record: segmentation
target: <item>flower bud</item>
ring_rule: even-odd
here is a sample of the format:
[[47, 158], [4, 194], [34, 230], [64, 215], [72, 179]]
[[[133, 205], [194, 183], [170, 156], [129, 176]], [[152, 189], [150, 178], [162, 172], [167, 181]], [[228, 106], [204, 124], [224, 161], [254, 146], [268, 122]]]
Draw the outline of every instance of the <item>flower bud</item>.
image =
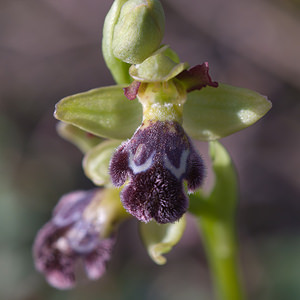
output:
[[127, 63], [134, 64], [140, 63], [144, 60], [159, 48], [163, 37], [165, 20], [163, 9], [159, 1], [157, 0], [129, 0], [122, 6], [118, 20], [114, 28], [112, 45], [113, 55], [119, 59]]

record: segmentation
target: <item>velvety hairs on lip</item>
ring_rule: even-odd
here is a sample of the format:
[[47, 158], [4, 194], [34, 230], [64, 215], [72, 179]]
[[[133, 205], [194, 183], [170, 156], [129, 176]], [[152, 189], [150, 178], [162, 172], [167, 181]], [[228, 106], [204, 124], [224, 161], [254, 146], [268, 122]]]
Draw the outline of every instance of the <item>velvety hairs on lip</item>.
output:
[[179, 123], [172, 121], [145, 121], [136, 132], [131, 139], [123, 143], [116, 151], [111, 159], [110, 168], [110, 172], [113, 184], [117, 186], [123, 185], [129, 176], [130, 180], [121, 193], [121, 200], [126, 210], [143, 222], [148, 222], [153, 218], [159, 223], [167, 223], [174, 222], [180, 218], [186, 211], [188, 207], [188, 198], [184, 191], [183, 180], [187, 180], [188, 191], [193, 191], [201, 185], [204, 175], [204, 168], [202, 159], [195, 150], [189, 137], [188, 137]]

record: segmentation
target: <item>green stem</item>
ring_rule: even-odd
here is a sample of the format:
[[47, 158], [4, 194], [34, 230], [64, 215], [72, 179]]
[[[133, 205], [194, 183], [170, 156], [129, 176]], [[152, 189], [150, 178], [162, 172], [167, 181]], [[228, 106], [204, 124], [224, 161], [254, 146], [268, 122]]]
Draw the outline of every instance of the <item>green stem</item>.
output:
[[238, 184], [237, 175], [229, 153], [226, 150], [218, 141], [210, 142], [210, 153], [215, 179], [215, 183], [210, 193], [206, 195], [202, 192], [198, 192], [190, 197], [191, 203], [190, 209], [197, 217], [199, 227], [202, 232], [204, 245], [207, 255], [215, 288], [216, 295], [219, 300], [245, 300], [245, 295], [241, 283], [237, 255], [236, 224], [236, 210], [238, 198]]
[[218, 300], [245, 300], [245, 296], [243, 291], [237, 258], [237, 243], [234, 228], [230, 223], [223, 220], [218, 220], [214, 218], [204, 217], [200, 217], [198, 223], [202, 231], [204, 244], [208, 259], [214, 284], [215, 292]]

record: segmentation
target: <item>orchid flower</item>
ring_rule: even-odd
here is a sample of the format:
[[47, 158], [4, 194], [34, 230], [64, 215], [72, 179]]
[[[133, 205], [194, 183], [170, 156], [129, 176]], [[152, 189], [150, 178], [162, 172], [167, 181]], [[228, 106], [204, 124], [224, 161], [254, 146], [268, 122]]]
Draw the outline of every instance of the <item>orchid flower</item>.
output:
[[[114, 225], [131, 215], [140, 221], [141, 236], [151, 258], [158, 264], [163, 264], [167, 261], [162, 255], [168, 252], [180, 240], [186, 224], [185, 215], [188, 211], [194, 214], [203, 230], [213, 268], [216, 272], [217, 286], [220, 278], [219, 290], [231, 300], [241, 300], [241, 292], [233, 289], [232, 298], [223, 283], [226, 278], [223, 268], [232, 267], [231, 274], [236, 274], [235, 251], [229, 251], [226, 265], [216, 249], [222, 243], [232, 250], [236, 245], [233, 235], [237, 193], [236, 173], [229, 154], [217, 140], [253, 125], [270, 110], [271, 104], [265, 96], [245, 88], [235, 87], [214, 81], [210, 78], [208, 63], [204, 62], [190, 68], [189, 64], [181, 61], [175, 52], [168, 46], [161, 44], [164, 32], [165, 19], [163, 9], [158, 0], [115, 0], [105, 20], [102, 45], [104, 58], [117, 84], [112, 86], [96, 88], [89, 91], [66, 97], [57, 103], [54, 115], [60, 122], [57, 129], [60, 135], [78, 146], [84, 153], [83, 166], [85, 174], [98, 186], [104, 188], [89, 193], [77, 192], [63, 197], [55, 210], [51, 221], [39, 232], [34, 248], [37, 269], [44, 273], [49, 282], [60, 288], [74, 286], [74, 261], [83, 259], [89, 278], [99, 278], [111, 253], [113, 228], [103, 233], [103, 229], [111, 220], [98, 224], [104, 215], [115, 216]], [[215, 184], [210, 193], [205, 194], [199, 189], [205, 179], [205, 166], [203, 160], [192, 140], [209, 141]], [[93, 200], [96, 195], [105, 200]]]

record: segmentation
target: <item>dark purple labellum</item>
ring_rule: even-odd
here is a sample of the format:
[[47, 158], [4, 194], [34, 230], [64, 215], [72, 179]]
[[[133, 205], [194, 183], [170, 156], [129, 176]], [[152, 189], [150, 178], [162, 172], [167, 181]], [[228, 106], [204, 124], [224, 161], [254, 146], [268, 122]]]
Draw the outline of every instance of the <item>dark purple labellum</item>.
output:
[[123, 185], [129, 175], [130, 181], [121, 194], [121, 200], [126, 210], [141, 221], [147, 222], [154, 218], [158, 223], [167, 223], [174, 222], [180, 218], [186, 211], [188, 207], [188, 199], [184, 191], [183, 184], [183, 180], [187, 181], [188, 191], [194, 191], [202, 182], [204, 175], [204, 168], [202, 159], [195, 150], [189, 138], [179, 123], [171, 121], [148, 121], [141, 126], [130, 140], [122, 144], [116, 151], [111, 159], [110, 168], [110, 172], [113, 184], [117, 186]]
[[68, 194], [62, 197], [54, 210], [53, 217], [38, 233], [33, 248], [33, 253], [37, 270], [43, 273], [50, 284], [55, 287], [61, 289], [67, 289], [72, 288], [75, 284], [75, 268], [79, 258], [83, 261], [87, 274], [90, 279], [97, 279], [106, 271], [106, 264], [110, 257], [115, 240], [114, 237], [100, 240], [99, 233], [92, 223], [82, 217], [84, 210], [93, 199], [98, 190], [93, 191], [87, 192], [78, 191]]

